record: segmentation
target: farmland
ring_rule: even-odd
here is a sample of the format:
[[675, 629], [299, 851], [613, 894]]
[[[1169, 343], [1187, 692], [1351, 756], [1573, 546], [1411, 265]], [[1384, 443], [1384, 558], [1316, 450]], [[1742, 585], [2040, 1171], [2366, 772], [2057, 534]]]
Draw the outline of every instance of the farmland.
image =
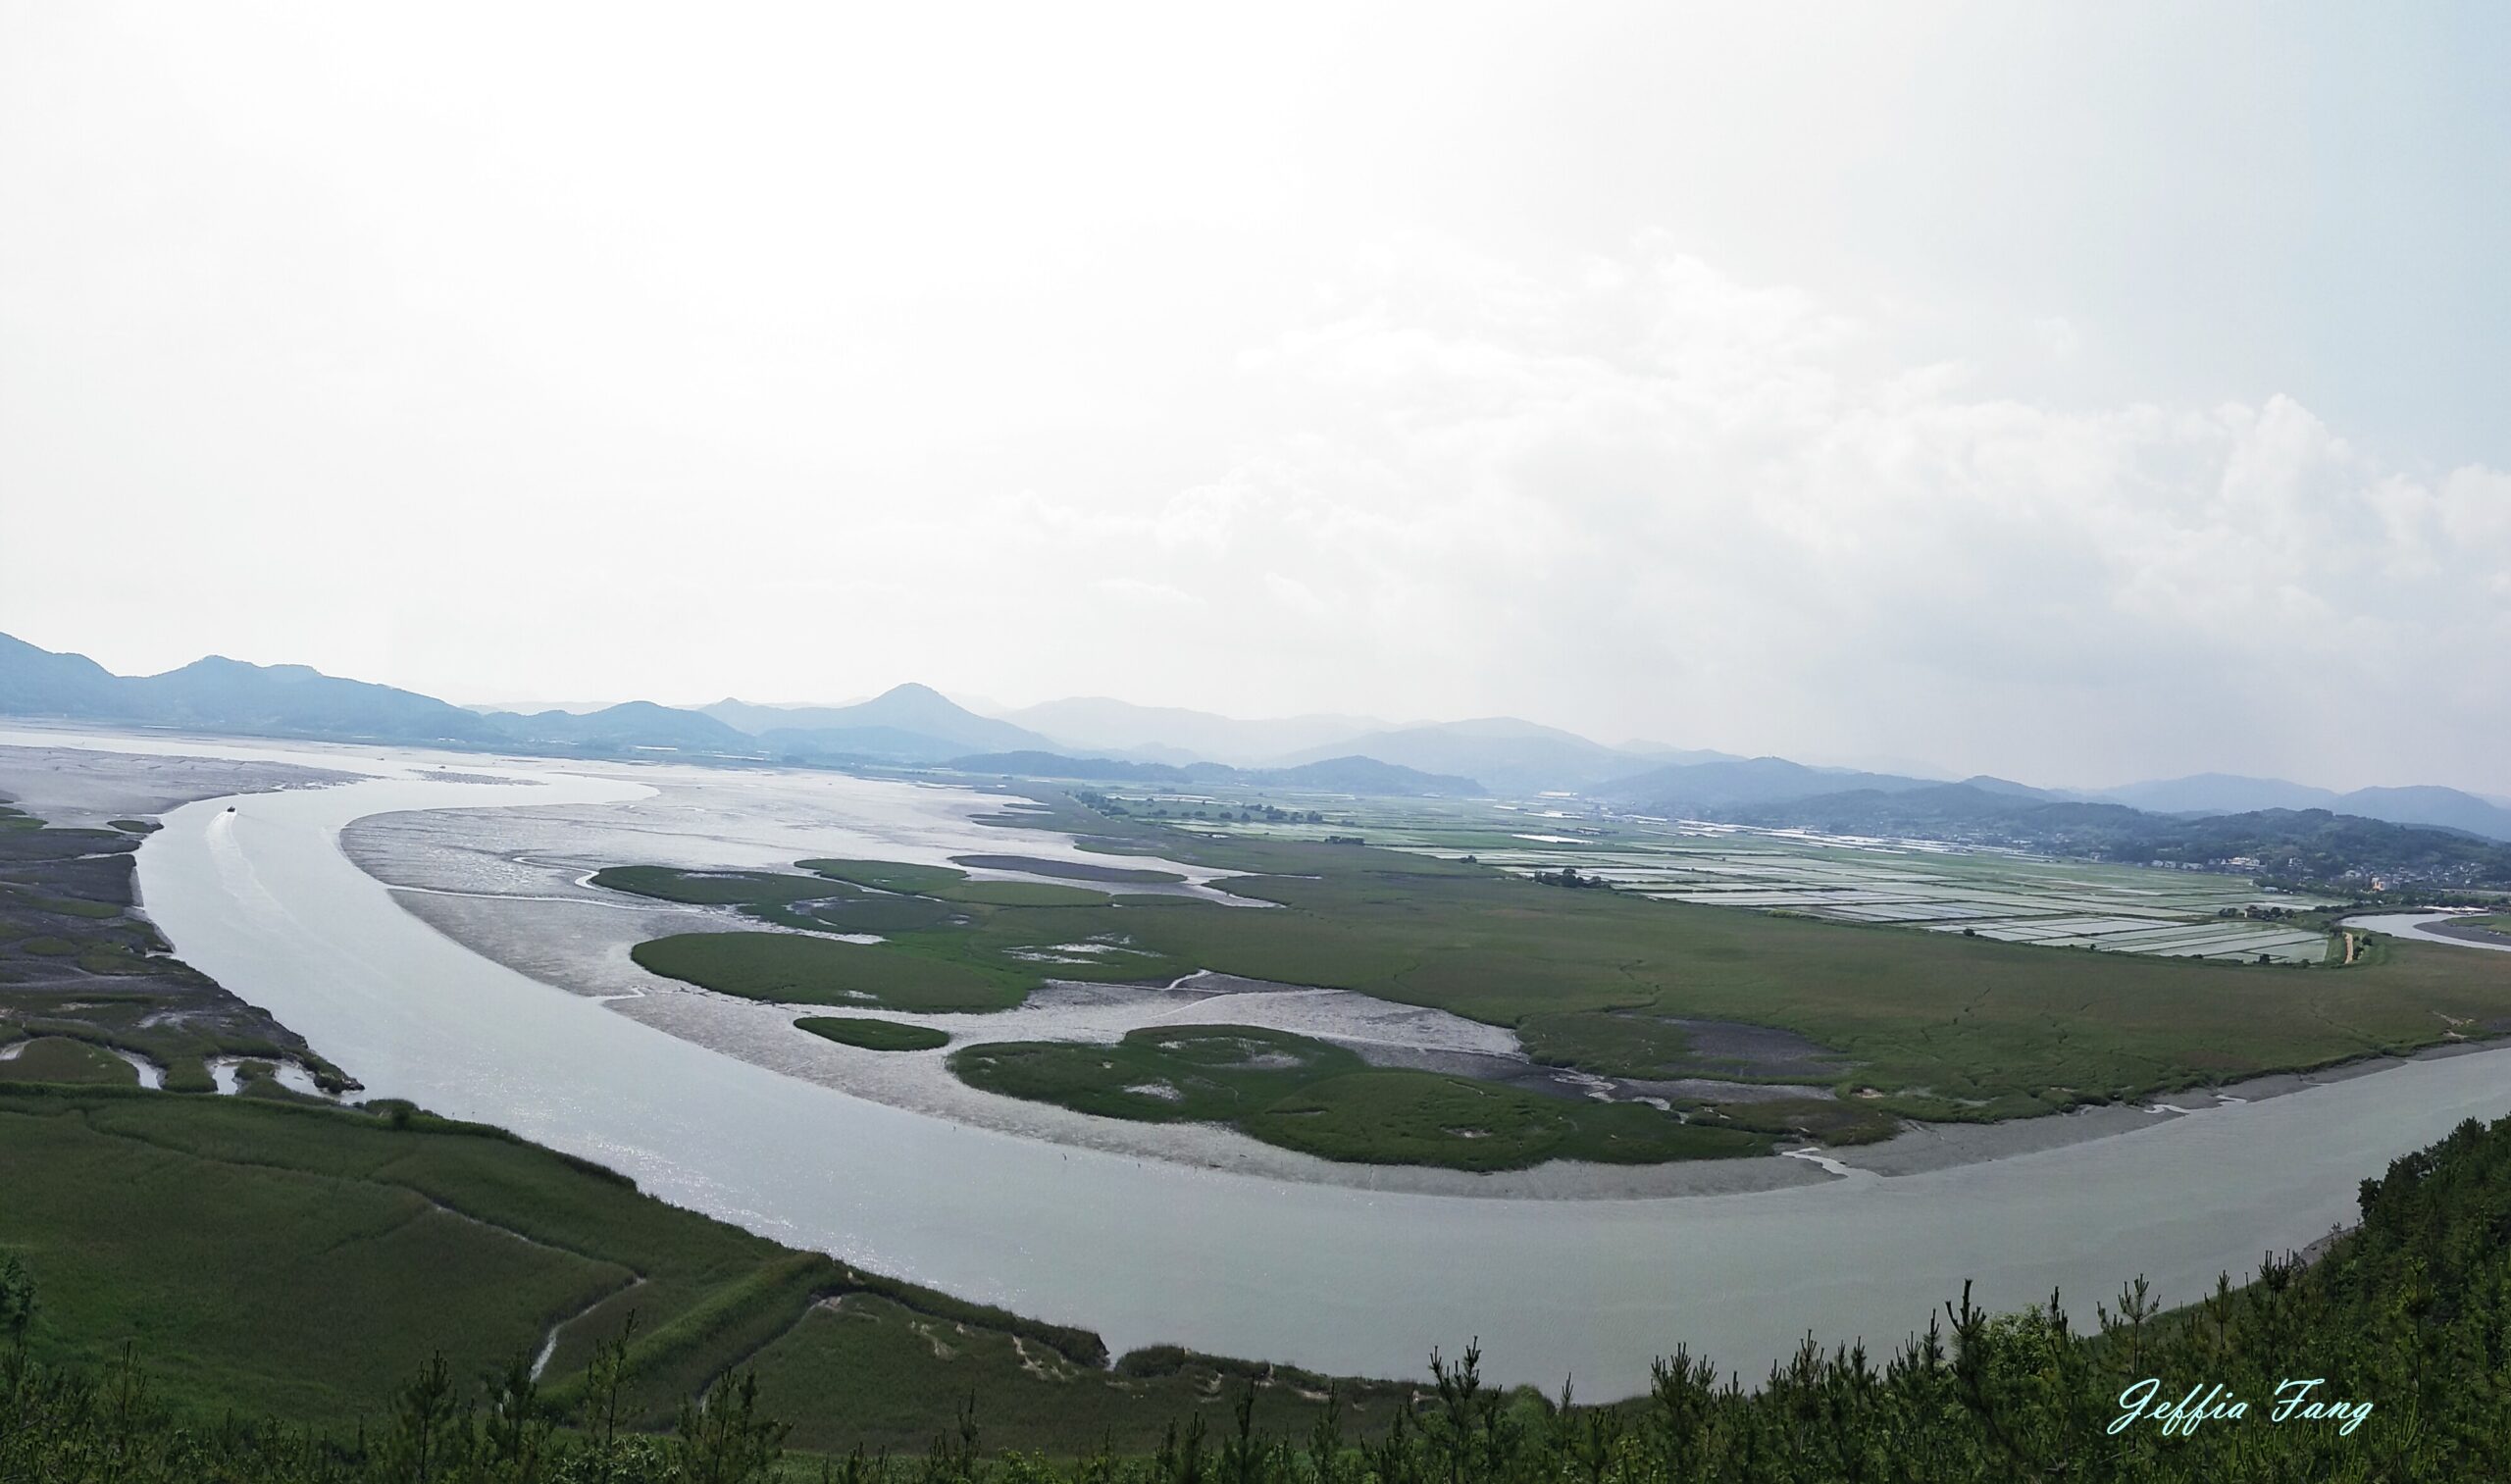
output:
[[[1799, 914], [1841, 922], [1902, 926], [2048, 947], [2248, 962], [2317, 963], [2326, 959], [2331, 935], [2303, 915], [2321, 902], [2217, 873], [2053, 859], [2011, 851], [1609, 815], [1582, 808], [1470, 801], [1353, 800], [1329, 823], [1235, 818], [1241, 810], [1210, 806], [1188, 827], [1234, 838], [1302, 841], [1359, 830], [1371, 844], [1477, 862], [1528, 877], [1570, 871], [1630, 895], [1664, 900]], [[1131, 816], [1172, 806], [1151, 797], [1104, 798], [1104, 803]]]

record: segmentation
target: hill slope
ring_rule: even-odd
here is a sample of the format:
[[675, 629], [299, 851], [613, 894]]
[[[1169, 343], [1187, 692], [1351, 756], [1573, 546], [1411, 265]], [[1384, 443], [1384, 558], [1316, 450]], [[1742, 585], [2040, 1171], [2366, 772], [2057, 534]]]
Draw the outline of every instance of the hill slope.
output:
[[730, 698], [698, 709], [712, 719], [770, 742], [773, 749], [796, 755], [855, 755], [934, 762], [972, 751], [1065, 750], [1054, 741], [1010, 723], [977, 715], [926, 686], [908, 682], [863, 702], [841, 706], [761, 707]]
[[634, 700], [586, 714], [552, 709], [525, 716], [509, 712], [490, 713], [487, 718], [520, 742], [597, 749], [655, 748], [712, 753], [754, 754], [760, 750], [757, 740], [701, 713]]
[[1660, 759], [1631, 755], [1568, 732], [1506, 717], [1414, 727], [1369, 734], [1285, 755], [1278, 763], [1294, 766], [1345, 756], [1361, 756], [1426, 773], [1470, 778], [1492, 792], [1520, 794], [1580, 790], [1651, 769]]
[[494, 742], [504, 735], [477, 714], [411, 691], [329, 676], [301, 665], [261, 666], [215, 655], [152, 677], [116, 677], [82, 656], [53, 653], [0, 635], [0, 712], [74, 720], [182, 727], [249, 735], [282, 735], [424, 742]]

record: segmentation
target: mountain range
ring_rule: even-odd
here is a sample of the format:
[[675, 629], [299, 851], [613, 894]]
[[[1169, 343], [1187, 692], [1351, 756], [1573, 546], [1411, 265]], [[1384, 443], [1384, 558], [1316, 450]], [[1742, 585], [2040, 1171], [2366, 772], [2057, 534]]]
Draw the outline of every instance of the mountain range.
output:
[[2299, 811], [2317, 809], [2396, 823], [2455, 829], [2499, 840], [2511, 840], [2511, 810], [2498, 802], [2453, 789], [2434, 786], [2374, 787], [2343, 793], [2277, 780], [2219, 774], [2202, 774], [2178, 779], [2133, 784], [2104, 791], [2094, 796], [2159, 813], [2204, 815], [2278, 809]]
[[2332, 791], [2276, 780], [2206, 774], [2093, 791], [2043, 789], [1984, 775], [1958, 783], [1639, 742], [1615, 748], [1560, 729], [1509, 717], [1394, 726], [1376, 718], [1320, 714], [1259, 721], [1092, 696], [1048, 702], [997, 717], [977, 714], [925, 685], [903, 684], [868, 700], [841, 706], [767, 706], [728, 698], [691, 709], [636, 700], [593, 710], [478, 711], [396, 688], [325, 675], [302, 665], [262, 666], [214, 655], [155, 676], [119, 677], [78, 653], [55, 653], [0, 634], [0, 714], [241, 734], [588, 754], [668, 754], [694, 759], [925, 766], [1179, 784], [1234, 780], [1363, 793], [1585, 797], [1632, 813], [1844, 828], [1863, 833], [1975, 832], [2008, 827], [2025, 807], [2071, 803], [2183, 817], [2314, 811], [2511, 841], [2511, 807], [2462, 791], [2433, 786]]

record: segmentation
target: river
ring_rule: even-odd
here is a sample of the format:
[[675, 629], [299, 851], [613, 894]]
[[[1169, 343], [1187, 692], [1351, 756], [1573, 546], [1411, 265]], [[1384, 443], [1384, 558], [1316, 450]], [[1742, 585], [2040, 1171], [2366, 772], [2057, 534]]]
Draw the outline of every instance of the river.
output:
[[[2299, 1248], [2351, 1218], [2358, 1181], [2468, 1117], [2499, 1116], [2511, 1102], [2511, 1050], [2434, 1059], [2039, 1152], [1890, 1178], [1864, 1171], [1791, 1190], [1653, 1200], [1540, 1201], [1390, 1194], [1204, 1170], [967, 1127], [781, 1075], [665, 1034], [476, 954], [413, 917], [338, 848], [342, 827], [374, 812], [627, 801], [645, 791], [617, 779], [371, 749], [298, 751], [302, 762], [400, 774], [337, 787], [237, 795], [176, 808], [138, 854], [144, 907], [183, 957], [276, 1014], [369, 1088], [610, 1164], [661, 1198], [933, 1287], [1101, 1332], [1114, 1351], [1158, 1342], [1345, 1373], [1419, 1374], [1431, 1350], [1482, 1340], [1487, 1375], [1556, 1388], [1570, 1375], [1589, 1399], [1644, 1389], [1651, 1358], [1682, 1343], [1752, 1378], [1807, 1335], [1890, 1351], [1973, 1280], [1980, 1303], [2015, 1307], [2061, 1290], [2079, 1317], [2140, 1273], [2174, 1303], [2253, 1269], [2262, 1251]], [[530, 777], [535, 788], [426, 777], [426, 765]], [[288, 756], [286, 746], [243, 744], [255, 756]]]

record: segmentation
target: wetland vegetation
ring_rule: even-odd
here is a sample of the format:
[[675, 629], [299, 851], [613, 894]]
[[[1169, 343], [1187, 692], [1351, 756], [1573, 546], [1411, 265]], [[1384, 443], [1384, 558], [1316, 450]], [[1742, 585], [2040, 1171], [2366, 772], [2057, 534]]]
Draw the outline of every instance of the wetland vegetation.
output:
[[946, 1033], [927, 1027], [870, 1017], [840, 1016], [836, 1017], [803, 1017], [794, 1022], [796, 1028], [831, 1041], [872, 1050], [893, 1051], [933, 1049], [948, 1045], [950, 1039]]
[[786, 932], [687, 933], [641, 943], [632, 949], [635, 962], [654, 973], [740, 998], [783, 1003], [874, 1006], [902, 1011], [948, 1012], [999, 1010], [1017, 1004], [1027, 994], [1026, 976], [1000, 968], [928, 955], [901, 954], [879, 947]]
[[1224, 1123], [1268, 1143], [1328, 1158], [1353, 1162], [1432, 1164], [1474, 1170], [1521, 1169], [1555, 1157], [1628, 1164], [1768, 1152], [1770, 1139], [1733, 1129], [1689, 1125], [1652, 1105], [1546, 1097], [1482, 1080], [1409, 1069], [1372, 1067], [1348, 1049], [1303, 1036], [1243, 1025], [1159, 1026], [1134, 1031], [1114, 1046], [1065, 1042], [983, 1043], [954, 1052], [950, 1065], [966, 1082], [989, 1091], [1121, 1119]]
[[[1611, 1119], [1616, 1136], [1604, 1144], [1572, 1134], [1491, 1143], [1489, 1131], [1426, 1143], [1392, 1131], [1433, 1129], [1463, 1085], [1497, 1108], [1532, 1095], [1457, 1077], [1399, 1078], [1378, 1067], [1290, 1112], [1258, 1117], [1241, 1093], [1210, 1118], [1327, 1157], [1509, 1167], [1530, 1149], [1561, 1157], [1686, 1157], [1766, 1146], [1771, 1136], [1846, 1144], [1882, 1137], [1901, 1119], [1982, 1121], [2040, 1114], [2511, 1031], [2511, 960], [2385, 941], [2349, 964], [2303, 968], [2067, 950], [1942, 933], [1653, 900], [1630, 892], [1559, 892], [1480, 862], [1350, 844], [1212, 834], [1110, 814], [1044, 789], [1004, 822], [1067, 829], [1121, 865], [1130, 854], [1226, 872], [1230, 894], [1273, 904], [1260, 909], [1188, 896], [1106, 896], [1054, 883], [975, 883], [946, 868], [864, 861], [805, 861], [811, 875], [765, 872], [744, 911], [818, 911], [805, 895], [830, 880], [935, 916], [864, 946], [778, 933], [687, 934], [638, 946], [637, 961], [672, 977], [751, 998], [914, 1011], [988, 1010], [1013, 1006], [1047, 979], [1165, 983], [1202, 969], [1257, 980], [1342, 989], [1509, 1028], [1534, 1062], [1646, 1084], [1693, 1079], [1812, 1086], [1816, 1095], [1740, 1097], [1667, 1087], [1665, 1112], [1642, 1104], [1544, 1109], [1563, 1130]], [[1115, 1080], [1144, 1047], [1045, 1049], [971, 1042], [951, 1061], [974, 1084], [1119, 1117], [1172, 1119], [1220, 1102], [1125, 1092], [1161, 1079]], [[1363, 1111], [1391, 1132], [1381, 1141], [1314, 1134], [1354, 1126]]]
[[162, 1070], [169, 1089], [205, 1092], [214, 1087], [209, 1058], [237, 1055], [294, 1062], [331, 1090], [345, 1090], [349, 1080], [286, 1028], [173, 956], [153, 925], [133, 910], [132, 853], [153, 823], [124, 819], [105, 829], [50, 827], [29, 812], [0, 803], [0, 1046], [27, 1042], [0, 1065], [0, 1078], [135, 1083], [136, 1070], [115, 1052], [128, 1053]]
[[[1268, 1412], [1301, 1426], [1321, 1412], [1322, 1379], [1166, 1350], [1111, 1361], [1097, 1336], [948, 1298], [763, 1239], [641, 1195], [620, 1176], [481, 1126], [446, 1122], [397, 1103], [359, 1109], [157, 1093], [8, 1084], [0, 1095], [0, 1259], [14, 1258], [42, 1285], [26, 1340], [46, 1364], [92, 1375], [112, 1369], [128, 1342], [146, 1356], [156, 1394], [195, 1417], [279, 1415], [341, 1446], [381, 1419], [398, 1386], [439, 1355], [456, 1379], [539, 1361], [535, 1390], [553, 1415], [584, 1419], [608, 1348], [616, 1344], [617, 1392], [600, 1400], [622, 1430], [658, 1430], [736, 1368], [748, 1373], [791, 1425], [790, 1442], [817, 1453], [922, 1449], [973, 1396], [994, 1445], [1073, 1455], [1105, 1445], [1147, 1454], [1179, 1418], [1225, 1416], [1222, 1384], [1256, 1385]], [[1395, 1386], [1347, 1386], [1345, 1419], [1370, 1430], [1388, 1425]]]

